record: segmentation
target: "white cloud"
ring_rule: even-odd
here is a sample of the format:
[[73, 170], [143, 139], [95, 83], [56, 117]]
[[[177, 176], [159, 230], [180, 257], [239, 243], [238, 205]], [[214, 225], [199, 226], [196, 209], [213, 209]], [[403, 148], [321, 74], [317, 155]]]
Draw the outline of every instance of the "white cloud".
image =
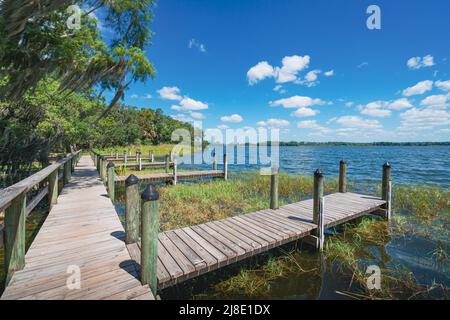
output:
[[202, 43], [201, 43], [195, 39], [190, 39], [188, 43], [188, 47], [191, 49], [192, 48], [197, 48], [200, 52], [205, 53], [206, 53], [206, 49], [204, 44]]
[[401, 110], [406, 109], [412, 107], [412, 104], [405, 98], [400, 98], [402, 99], [398, 99], [390, 103], [389, 102], [388, 108], [392, 110]]
[[352, 107], [354, 103], [355, 102], [348, 101], [350, 102], [346, 102], [345, 105], [347, 107]]
[[313, 86], [317, 84], [318, 75], [319, 75], [321, 71], [319, 70], [311, 70], [313, 71], [309, 71], [305, 76], [305, 77], [304, 81], [300, 81], [300, 82], [305, 84], [308, 86]]
[[147, 94], [143, 97], [146, 99], [151, 99], [152, 97], [152, 95], [151, 94]]
[[190, 117], [189, 117], [185, 114], [179, 114], [175, 115], [172, 115], [171, 117], [176, 120], [184, 122], [190, 122], [195, 121]]
[[317, 98], [313, 98], [305, 96], [296, 96], [298, 95], [287, 98], [281, 99], [271, 102], [270, 103], [271, 106], [282, 106], [285, 108], [294, 108], [309, 107], [315, 105], [322, 105], [326, 102], [322, 100]]
[[229, 116], [223, 116], [219, 119], [221, 119], [221, 121], [226, 122], [238, 123], [243, 121], [243, 117], [238, 114], [233, 114]]
[[367, 115], [373, 117], [379, 117], [381, 118], [390, 116], [392, 112], [385, 107], [387, 107], [389, 103], [385, 101], [374, 101], [376, 102], [372, 102], [365, 105], [360, 105], [358, 108], [361, 114]]
[[162, 99], [171, 100], [182, 100], [182, 97], [178, 94], [180, 93], [180, 89], [177, 87], [169, 87], [165, 86], [157, 91]]
[[447, 107], [448, 96], [444, 95], [440, 94], [442, 95], [433, 95], [429, 96], [422, 100], [420, 104], [423, 106], [427, 106], [444, 109]]
[[317, 124], [316, 120], [306, 120], [304, 121], [298, 122], [297, 126], [300, 128], [312, 129], [316, 129], [321, 127]]
[[430, 67], [435, 65], [433, 56], [429, 55], [427, 55], [422, 58], [420, 57], [413, 57], [407, 60], [407, 66], [411, 69], [418, 69], [426, 67]]
[[247, 74], [247, 78], [250, 85], [256, 84], [258, 82], [266, 78], [275, 76], [274, 75], [274, 68], [266, 61], [262, 61], [248, 70]]
[[310, 60], [310, 56], [307, 55], [303, 56], [294, 55], [292, 56], [285, 56], [282, 60], [282, 68], [275, 68], [276, 75], [276, 79], [277, 83], [284, 83], [294, 81], [297, 79], [297, 73], [309, 67]]
[[208, 109], [208, 104], [207, 104], [203, 102], [186, 97], [184, 97], [180, 102], [180, 107], [184, 110], [191, 111], [195, 111]]
[[324, 71], [324, 75], [327, 77], [335, 76], [334, 75], [334, 70], [330, 70], [325, 72]]
[[132, 94], [131, 97], [131, 99], [137, 99], [138, 97], [138, 95], [136, 94]]
[[282, 127], [286, 127], [290, 125], [290, 122], [286, 120], [280, 119], [271, 118], [266, 121], [261, 121], [257, 122], [257, 125], [263, 127], [273, 127], [277, 128]]
[[293, 116], [300, 118], [305, 117], [314, 116], [319, 113], [319, 111], [306, 107], [302, 107], [293, 112], [292, 115]]
[[280, 93], [281, 94], [285, 93], [287, 91], [281, 86], [283, 85], [277, 85], [272, 89], [275, 91]]
[[335, 122], [346, 127], [355, 128], [377, 129], [383, 128], [382, 127], [382, 125], [376, 120], [369, 120], [363, 119], [358, 116], [341, 116], [335, 120]]
[[230, 127], [224, 124], [221, 125], [218, 125], [217, 128], [221, 130], [227, 129]]
[[189, 113], [192, 118], [195, 119], [199, 120], [204, 119], [207, 117], [203, 114], [199, 112], [195, 112], [191, 111]]
[[433, 81], [429, 80], [425, 80], [425, 81], [418, 82], [417, 84], [411, 87], [409, 87], [402, 91], [404, 96], [409, 96], [422, 94], [432, 89]]
[[446, 125], [450, 124], [450, 112], [443, 110], [437, 109], [430, 107], [423, 109], [419, 109], [414, 107], [399, 115], [402, 120], [401, 125], [401, 129], [419, 130], [430, 129], [436, 126]]
[[183, 110], [181, 106], [176, 105], [172, 105], [171, 108], [173, 110], [178, 111], [182, 111]]
[[450, 80], [446, 80], [448, 81], [436, 81], [435, 83], [436, 87], [437, 87], [441, 90], [446, 91], [450, 91]]
[[360, 68], [360, 69], [368, 66], [370, 64], [367, 62], [363, 62], [361, 63], [356, 67], [359, 68]]

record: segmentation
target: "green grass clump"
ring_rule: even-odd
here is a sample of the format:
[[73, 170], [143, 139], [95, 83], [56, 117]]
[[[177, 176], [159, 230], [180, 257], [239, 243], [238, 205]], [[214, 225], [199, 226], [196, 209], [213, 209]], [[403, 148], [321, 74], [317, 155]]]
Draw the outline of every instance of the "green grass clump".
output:
[[95, 149], [95, 151], [99, 153], [108, 155], [112, 153], [113, 154], [118, 149], [119, 155], [123, 155], [124, 151], [128, 152], [130, 149], [133, 157], [139, 149], [142, 153], [142, 157], [148, 158], [150, 151], [153, 151], [155, 158], [162, 158], [171, 153], [175, 145], [173, 144], [161, 144], [159, 145], [138, 145], [118, 146], [114, 147], [104, 148]]

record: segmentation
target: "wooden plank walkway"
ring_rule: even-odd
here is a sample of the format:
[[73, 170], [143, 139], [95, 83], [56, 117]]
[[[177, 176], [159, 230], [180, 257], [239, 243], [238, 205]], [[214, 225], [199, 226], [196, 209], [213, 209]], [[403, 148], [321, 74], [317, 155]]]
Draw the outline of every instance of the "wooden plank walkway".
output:
[[[202, 170], [200, 171], [177, 172], [177, 180], [190, 180], [203, 178], [222, 177], [224, 176], [224, 170]], [[149, 174], [142, 174], [136, 175], [140, 181], [151, 182], [173, 181], [174, 177], [172, 173], [153, 173]], [[114, 181], [119, 183], [124, 182], [128, 176], [116, 176]]]
[[[165, 232], [159, 234], [158, 253], [158, 288], [161, 289], [257, 254], [289, 242], [297, 240], [310, 234], [317, 226], [312, 223], [312, 199], [284, 206], [276, 210], [267, 209], [252, 213]], [[376, 197], [352, 193], [337, 193], [325, 196], [324, 215], [325, 227], [331, 227], [356, 218], [362, 215], [378, 210], [386, 202]], [[140, 264], [140, 243], [128, 245], [131, 256]]]
[[[93, 162], [89, 156], [82, 156], [69, 184], [65, 186], [58, 198], [58, 202], [52, 209], [28, 251], [25, 257], [25, 268], [15, 273], [1, 298], [6, 300], [13, 299], [146, 299], [153, 300], [154, 298], [148, 286], [142, 286], [138, 278], [138, 272], [139, 266], [132, 260], [124, 242], [124, 230], [102, 182], [100, 181]], [[81, 278], [81, 288], [70, 290], [67, 285], [67, 281], [72, 274], [67, 272], [71, 266], [79, 267]]]

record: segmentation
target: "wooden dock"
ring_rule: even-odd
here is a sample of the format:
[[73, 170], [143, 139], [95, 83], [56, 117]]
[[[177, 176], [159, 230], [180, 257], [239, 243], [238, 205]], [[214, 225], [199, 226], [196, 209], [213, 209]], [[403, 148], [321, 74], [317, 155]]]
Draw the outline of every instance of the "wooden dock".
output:
[[[138, 276], [138, 265], [132, 260], [124, 243], [124, 230], [113, 205], [107, 195], [106, 189], [100, 180], [93, 162], [89, 156], [83, 156], [77, 166], [69, 183], [65, 186], [32, 244], [25, 256], [25, 265], [23, 269], [14, 273], [1, 298], [5, 300], [16, 299], [155, 299], [148, 286], [142, 286]], [[75, 274], [79, 270], [81, 288], [70, 287], [66, 284]]]
[[[192, 180], [204, 178], [224, 177], [224, 170], [202, 170], [198, 171], [176, 172], [176, 180]], [[149, 174], [140, 174], [136, 175], [140, 181], [149, 182], [157, 182], [174, 181], [174, 173], [151, 173]], [[115, 176], [115, 182], [121, 183], [125, 182], [127, 176]]]
[[[287, 205], [275, 210], [268, 209], [252, 213], [160, 233], [158, 237], [158, 265], [157, 269], [158, 289], [162, 289], [219, 268], [287, 243], [309, 236], [318, 227], [313, 222], [313, 200], [311, 199]], [[325, 201], [324, 220], [325, 227], [332, 227], [380, 209], [386, 202], [375, 197], [352, 193], [335, 193], [324, 197]], [[128, 244], [132, 257], [140, 263], [140, 243]]]

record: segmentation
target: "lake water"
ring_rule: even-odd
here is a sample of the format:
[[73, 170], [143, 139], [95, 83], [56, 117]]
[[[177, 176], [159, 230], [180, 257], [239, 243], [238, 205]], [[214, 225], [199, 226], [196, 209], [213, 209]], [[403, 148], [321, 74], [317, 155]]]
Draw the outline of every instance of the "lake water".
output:
[[[279, 147], [279, 165], [281, 170], [291, 174], [310, 175], [318, 168], [327, 176], [337, 176], [339, 171], [339, 160], [344, 159], [347, 163], [347, 178], [355, 181], [381, 181], [382, 163], [389, 162], [392, 167], [392, 178], [394, 183], [435, 184], [445, 187], [450, 187], [450, 146], [409, 147], [385, 146], [370, 146], [366, 147], [342, 146], [300, 146], [298, 147]], [[256, 164], [257, 147], [240, 147], [240, 151], [234, 150], [235, 157], [229, 157], [229, 171], [236, 171], [257, 169], [263, 166]], [[210, 169], [212, 165], [205, 164], [201, 165], [181, 165], [180, 168], [193, 169]], [[239, 153], [245, 155], [245, 164], [236, 164]], [[221, 170], [222, 157], [217, 154], [218, 162]], [[231, 154], [230, 150], [226, 153]]]

